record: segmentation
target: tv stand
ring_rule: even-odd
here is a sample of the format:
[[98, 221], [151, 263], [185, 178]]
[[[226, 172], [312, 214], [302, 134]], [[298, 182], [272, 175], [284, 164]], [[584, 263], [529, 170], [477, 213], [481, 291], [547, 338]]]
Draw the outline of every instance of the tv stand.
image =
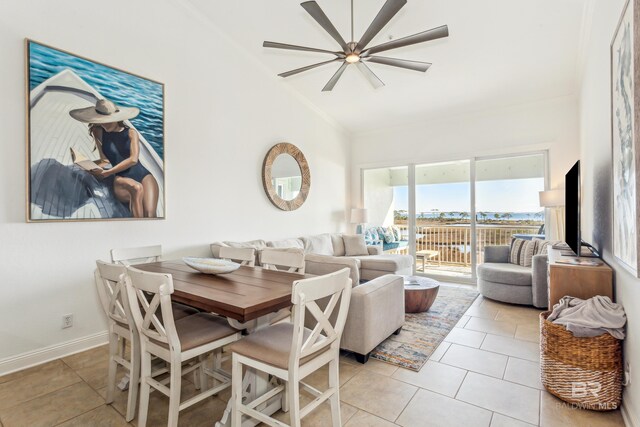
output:
[[[564, 261], [560, 250], [548, 248], [548, 303], [549, 311], [563, 297], [567, 295], [583, 299], [587, 299], [596, 295], [602, 295], [610, 297], [613, 301], [613, 271], [604, 261], [598, 266], [566, 264], [558, 261]], [[571, 253], [575, 259], [575, 254]]]

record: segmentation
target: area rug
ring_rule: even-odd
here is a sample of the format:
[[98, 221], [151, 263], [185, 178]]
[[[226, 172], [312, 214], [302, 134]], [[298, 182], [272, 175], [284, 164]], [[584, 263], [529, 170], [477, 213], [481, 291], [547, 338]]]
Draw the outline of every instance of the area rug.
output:
[[430, 310], [424, 313], [405, 314], [405, 323], [399, 335], [393, 335], [375, 348], [371, 354], [373, 358], [414, 371], [419, 371], [431, 355], [446, 336], [454, 327], [469, 307], [478, 296], [478, 292], [465, 288], [445, 285], [441, 285], [437, 297]]

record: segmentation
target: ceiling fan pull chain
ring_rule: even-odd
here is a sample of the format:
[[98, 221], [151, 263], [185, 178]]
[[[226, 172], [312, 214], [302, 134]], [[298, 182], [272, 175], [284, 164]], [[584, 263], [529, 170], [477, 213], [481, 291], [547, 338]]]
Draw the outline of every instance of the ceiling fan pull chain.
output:
[[349, 40], [353, 43], [355, 41], [354, 32], [354, 0], [351, 0], [351, 40]]

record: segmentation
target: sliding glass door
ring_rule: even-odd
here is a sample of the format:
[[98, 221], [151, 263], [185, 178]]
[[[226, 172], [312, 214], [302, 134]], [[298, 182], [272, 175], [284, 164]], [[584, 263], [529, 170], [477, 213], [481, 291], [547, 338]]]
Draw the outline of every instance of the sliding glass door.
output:
[[417, 272], [426, 274], [471, 277], [472, 272], [471, 193], [470, 170], [470, 160], [459, 161], [415, 166], [415, 259]]
[[529, 239], [544, 236], [544, 211], [539, 205], [538, 192], [546, 189], [547, 152], [486, 158], [474, 158], [455, 161], [362, 170], [362, 203], [369, 213], [367, 241], [382, 245], [385, 253], [398, 253], [411, 254], [415, 259], [415, 273], [463, 281], [475, 279], [476, 265], [483, 262], [484, 247], [491, 245], [509, 245], [513, 236]]

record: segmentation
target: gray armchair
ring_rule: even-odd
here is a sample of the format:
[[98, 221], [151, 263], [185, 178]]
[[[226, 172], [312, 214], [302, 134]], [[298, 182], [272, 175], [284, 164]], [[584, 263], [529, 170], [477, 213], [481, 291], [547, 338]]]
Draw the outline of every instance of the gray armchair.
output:
[[484, 251], [484, 263], [477, 266], [478, 288], [479, 292], [485, 297], [499, 301], [516, 304], [527, 305], [532, 305], [538, 308], [546, 308], [548, 303], [547, 266], [548, 259], [546, 254], [534, 255], [531, 268], [509, 263], [509, 246], [487, 246]]

